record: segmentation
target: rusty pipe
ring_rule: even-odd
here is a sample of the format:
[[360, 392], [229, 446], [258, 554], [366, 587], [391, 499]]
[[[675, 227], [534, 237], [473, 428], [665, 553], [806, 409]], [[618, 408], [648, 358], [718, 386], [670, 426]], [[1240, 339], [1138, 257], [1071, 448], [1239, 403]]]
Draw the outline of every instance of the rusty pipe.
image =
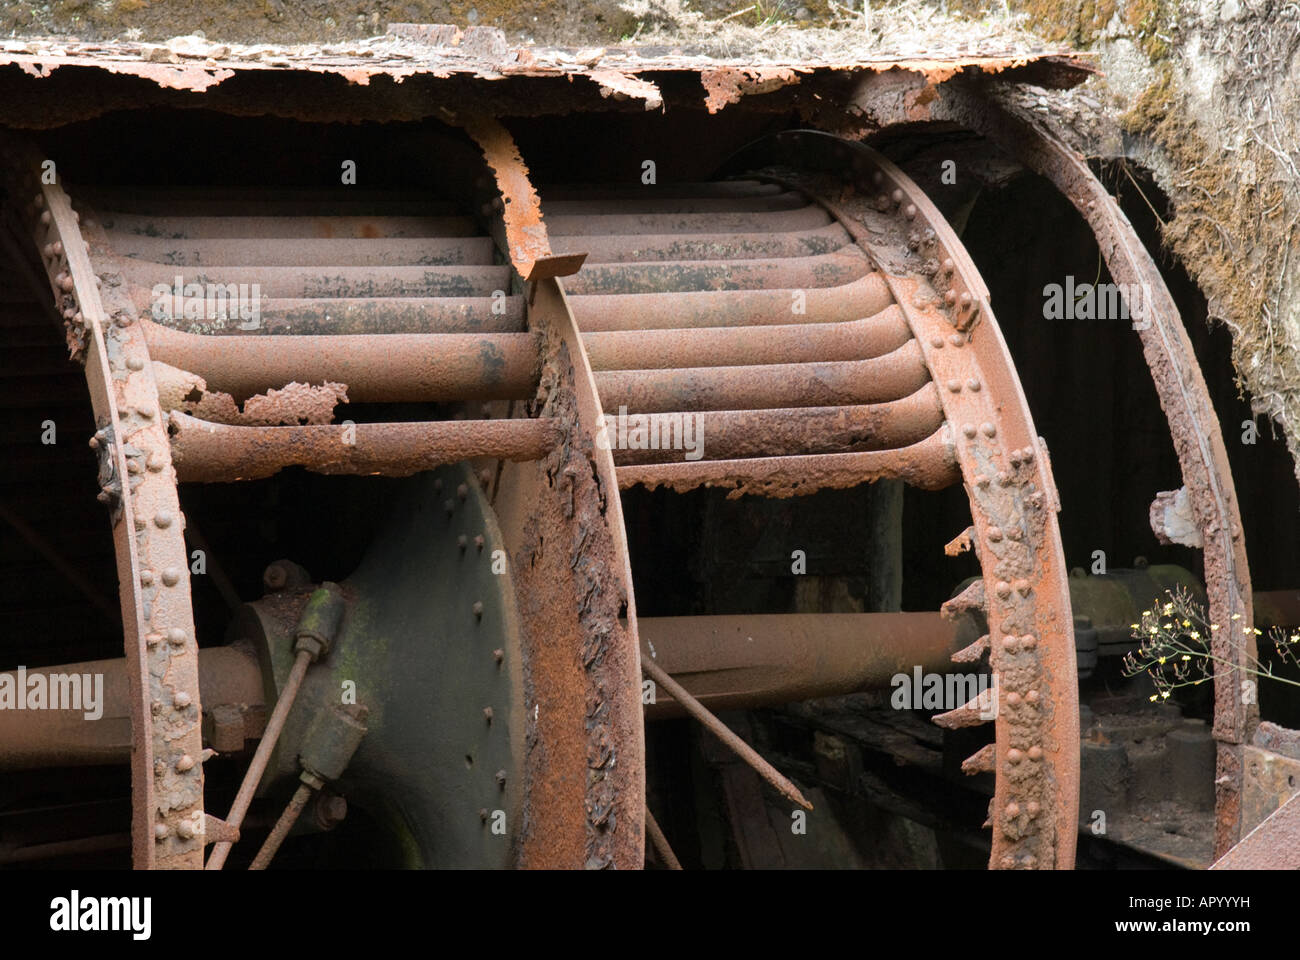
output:
[[460, 334], [414, 334], [234, 337], [216, 338], [183, 332], [146, 320], [141, 321], [152, 359], [202, 376], [210, 389], [230, 393], [238, 403], [252, 395], [293, 382], [337, 382], [346, 384], [350, 402], [432, 402], [474, 399], [521, 399], [531, 397], [536, 388], [540, 353], [536, 337], [530, 333]]
[[582, 336], [593, 370], [663, 369], [870, 359], [890, 353], [906, 343], [912, 334], [900, 309], [895, 305], [871, 317], [848, 321], [811, 324], [685, 329], [587, 332]]
[[789, 407], [822, 407], [884, 402], [910, 396], [930, 380], [919, 343], [913, 340], [883, 356], [866, 360], [684, 368], [669, 370], [599, 371], [594, 376], [604, 409], [615, 410], [621, 406], [644, 413], [681, 411], [770, 409]]
[[[726, 411], [641, 415], [606, 414], [603, 422], [616, 465], [665, 463], [833, 453], [895, 449], [918, 443], [933, 434], [944, 420], [934, 384], [929, 382], [911, 396], [884, 404], [749, 411]], [[634, 442], [645, 448], [631, 448]]]
[[[656, 653], [656, 662], [710, 710], [748, 709], [890, 686], [891, 678], [902, 673], [910, 677], [917, 666], [924, 672], [944, 673], [952, 668], [950, 657], [959, 647], [956, 625], [936, 612], [656, 617], [638, 619], [641, 640]], [[669, 696], [657, 691], [656, 702], [647, 706], [647, 718], [659, 719], [681, 715], [686, 711]]]
[[579, 328], [584, 334], [597, 331], [667, 329], [821, 323], [853, 320], [877, 314], [895, 302], [882, 276], [873, 272], [842, 286], [822, 288], [734, 291], [707, 291], [652, 293], [634, 297], [612, 294], [569, 296], [568, 301]]
[[[27, 680], [42, 674], [48, 689], [50, 675], [103, 677], [98, 719], [87, 719], [85, 710], [4, 710], [0, 717], [0, 770], [127, 763], [132, 749], [131, 713], [126, 659], [118, 658], [53, 666], [26, 670]], [[230, 646], [201, 649], [198, 653], [201, 704], [212, 706], [243, 704], [251, 710], [261, 709], [264, 701], [263, 680], [255, 657], [249, 652]]]
[[621, 466], [616, 469], [619, 489], [628, 489], [640, 483], [651, 490], [661, 486], [679, 493], [703, 486], [729, 489], [729, 500], [746, 494], [778, 498], [812, 494], [824, 489], [844, 489], [886, 478], [901, 479], [912, 486], [928, 490], [944, 489], [961, 479], [946, 423], [928, 438], [903, 449], [839, 453]]
[[268, 477], [289, 466], [302, 466], [316, 473], [333, 474], [403, 476], [478, 457], [524, 461], [540, 459], [559, 442], [560, 431], [554, 419], [532, 419], [264, 427], [235, 426], [206, 422], [176, 411], [169, 414], [173, 462], [180, 482], [228, 482]]

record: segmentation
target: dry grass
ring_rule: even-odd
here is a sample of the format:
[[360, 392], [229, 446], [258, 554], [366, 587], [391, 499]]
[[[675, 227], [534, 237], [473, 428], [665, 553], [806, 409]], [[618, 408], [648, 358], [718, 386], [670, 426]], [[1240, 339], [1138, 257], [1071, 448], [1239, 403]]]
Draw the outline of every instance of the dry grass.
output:
[[685, 53], [705, 55], [720, 59], [744, 58], [752, 62], [786, 63], [808, 61], [843, 63], [920, 57], [962, 57], [1044, 51], [1044, 41], [1027, 30], [1024, 15], [1011, 13], [1004, 4], [976, 19], [945, 12], [921, 0], [898, 0], [873, 6], [868, 1], [855, 8], [830, 0], [832, 16], [813, 26], [794, 21], [794, 8], [787, 2], [760, 0], [746, 5], [740, 0], [731, 15], [710, 20], [681, 0], [628, 0], [619, 6], [638, 20], [637, 32], [626, 39], [638, 43], [679, 47]]

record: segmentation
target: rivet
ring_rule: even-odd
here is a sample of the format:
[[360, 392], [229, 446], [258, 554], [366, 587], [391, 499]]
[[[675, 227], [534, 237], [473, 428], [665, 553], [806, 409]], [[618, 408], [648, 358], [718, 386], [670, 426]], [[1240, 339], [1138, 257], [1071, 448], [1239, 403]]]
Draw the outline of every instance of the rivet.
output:
[[992, 526], [988, 528], [987, 537], [989, 541], [995, 543], [1001, 541], [1003, 535], [1000, 527], [996, 526]]
[[1008, 455], [1008, 460], [1012, 467], [1018, 467], [1021, 462], [1018, 449], [1013, 449]]
[[482, 618], [484, 607], [482, 601], [475, 601], [472, 607], [473, 614], [478, 619]]
[[967, 382], [967, 386], [970, 391], [975, 392], [979, 391], [981, 388], [981, 382], [976, 378], [970, 378]]
[[1007, 530], [1006, 533], [1007, 538], [1017, 542], [1021, 540], [1023, 533], [1019, 526], [1014, 526]]
[[1031, 590], [1031, 586], [1028, 580], [1023, 578], [1021, 579], [1017, 579], [1014, 583], [1014, 589], [1023, 596], [1027, 596]]
[[195, 835], [194, 827], [191, 821], [187, 820], [182, 820], [177, 826], [177, 833], [183, 839], [187, 840], [192, 839]]
[[1012, 748], [1008, 751], [1007, 758], [1011, 764], [1019, 764], [1023, 758], [1023, 754], [1018, 748]]
[[176, 691], [173, 696], [173, 703], [177, 709], [186, 709], [191, 703], [191, 697], [186, 691]]
[[458, 548], [462, 551], [466, 550], [468, 545], [468, 537], [463, 534], [457, 536], [457, 542]]
[[474, 538], [474, 542], [477, 550], [482, 551], [485, 544], [485, 538], [481, 535], [476, 535]]
[[953, 393], [959, 393], [961, 389], [961, 382], [956, 379], [951, 379], [947, 381], [947, 388]]
[[1031, 704], [1037, 703], [1039, 699], [1039, 694], [1037, 690], [1033, 689], [1026, 692], [1025, 697], [1026, 701]]
[[157, 645], [163, 638], [162, 634], [155, 632], [146, 633], [145, 639], [147, 646], [152, 647]]
[[463, 483], [457, 486], [457, 495], [462, 501], [466, 499], [468, 494], [468, 485]]
[[173, 567], [168, 567], [162, 573], [162, 580], [165, 586], [174, 586], [179, 582], [181, 574], [177, 568]]
[[492, 477], [492, 473], [490, 469], [485, 469], [479, 473], [480, 484], [485, 489], [490, 488]]
[[499, 648], [493, 650], [493, 655], [494, 659], [497, 664], [502, 664], [504, 657], [504, 651]]
[[483, 714], [486, 721], [490, 726], [492, 722], [494, 714], [492, 706], [483, 708]]
[[917, 213], [917, 207], [913, 204], [908, 204], [903, 211], [904, 217], [909, 220], [914, 219]]
[[964, 310], [970, 307], [972, 300], [971, 296], [969, 292], [963, 292], [959, 298], [960, 307]]
[[981, 425], [981, 430], [985, 436], [991, 438], [996, 435], [996, 428], [994, 424], [990, 422], [986, 422]]
[[495, 779], [500, 789], [505, 790], [507, 775], [505, 770], [501, 769], [496, 772]]
[[486, 822], [488, 818], [488, 810], [485, 808], [480, 808], [479, 814], [481, 821]]
[[49, 225], [52, 219], [50, 213], [47, 209], [40, 214], [40, 222], [44, 225]]
[[1030, 817], [1035, 817], [1041, 812], [1041, 806], [1037, 801], [1031, 800], [1026, 805], [1026, 811]]
[[892, 202], [896, 205], [901, 203], [904, 197], [903, 192], [899, 189], [895, 189], [891, 195]]
[[1016, 706], [1020, 701], [1020, 696], [1018, 692], [1012, 691], [1006, 694], [1006, 701], [1011, 706]]
[[176, 770], [183, 773], [193, 768], [194, 764], [193, 758], [187, 754], [183, 754], [176, 762]]
[[159, 823], [155, 825], [154, 833], [156, 841], [160, 842], [166, 839], [170, 834], [170, 829], [165, 823]]
[[153, 419], [153, 411], [151, 407], [141, 407], [136, 409], [142, 419], [149, 420]]
[[944, 345], [944, 340], [942, 336], [934, 336], [931, 340], [931, 344], [934, 349], [942, 349]]
[[127, 469], [128, 473], [135, 475], [140, 473], [143, 470], [137, 459], [132, 458], [127, 460]]
[[1002, 644], [1005, 650], [1010, 651], [1014, 651], [1016, 646], [1016, 638], [1011, 635], [1005, 635], [1002, 640]]
[[[170, 511], [166, 510], [159, 510], [154, 517], [154, 524], [160, 528], [165, 529], [171, 525], [173, 521], [173, 517]], [[133, 459], [131, 463], [137, 463]]]
[[955, 304], [957, 297], [955, 290], [949, 288], [944, 295], [944, 300], [947, 305], [951, 306]]
[[144, 359], [138, 356], [132, 356], [127, 359], [127, 367], [133, 371], [138, 371], [143, 369], [144, 365]]
[[1005, 807], [1005, 812], [1008, 817], [1015, 818], [1019, 816], [1020, 812], [1019, 804], [1015, 801], [1009, 801]]
[[56, 278], [56, 283], [63, 292], [71, 292], [74, 287], [74, 280], [68, 273], [61, 273]]
[[965, 343], [964, 338], [959, 334], [955, 333], [949, 336], [949, 341], [953, 346], [960, 347]]
[[1033, 462], [1034, 456], [1034, 449], [1030, 446], [1026, 446], [1022, 451], [1021, 456], [1024, 463], [1029, 464]]
[[982, 489], [987, 487], [989, 484], [989, 479], [986, 475], [978, 474], [974, 478], [975, 484]]
[[1036, 645], [1036, 638], [1031, 634], [1025, 634], [1021, 639], [1022, 646], [1027, 650], [1034, 649]]
[[166, 630], [166, 636], [169, 643], [174, 646], [180, 646], [184, 644], [186, 639], [186, 634], [180, 627], [171, 627]]
[[148, 456], [146, 464], [147, 469], [152, 472], [158, 472], [162, 470], [165, 462], [163, 456], [157, 453], [153, 453]]
[[1035, 745], [1028, 748], [1028, 756], [1030, 760], [1035, 761], [1041, 760], [1043, 755], [1042, 747]]
[[60, 258], [64, 252], [64, 247], [60, 240], [53, 241], [52, 247], [53, 255]]
[[995, 591], [1000, 598], [1006, 599], [1010, 595], [1011, 589], [1011, 585], [1005, 581], [998, 581], [995, 588]]
[[968, 438], [973, 438], [976, 434], [976, 427], [972, 424], [967, 424], [962, 427], [964, 435]]
[[875, 198], [875, 205], [878, 211], [882, 212], [888, 209], [890, 202], [888, 196], [882, 193]]
[[140, 581], [143, 586], [151, 586], [154, 580], [154, 576], [152, 570], [141, 570], [140, 577]]
[[98, 437], [92, 436], [88, 441], [89, 447], [93, 450], [98, 449], [100, 444]]

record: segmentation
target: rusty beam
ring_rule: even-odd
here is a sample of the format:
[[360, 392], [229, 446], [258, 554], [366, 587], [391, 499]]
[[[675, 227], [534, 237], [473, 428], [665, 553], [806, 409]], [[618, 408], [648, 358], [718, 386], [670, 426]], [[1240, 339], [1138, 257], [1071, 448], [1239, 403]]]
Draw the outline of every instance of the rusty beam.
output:
[[583, 334], [598, 331], [760, 326], [850, 321], [878, 314], [894, 302], [888, 288], [879, 273], [871, 273], [841, 287], [739, 291], [699, 291], [672, 293], [651, 293], [635, 297], [610, 294], [573, 296], [570, 303]]
[[[901, 448], [918, 443], [935, 433], [944, 421], [934, 384], [928, 384], [907, 398], [882, 404], [839, 407], [790, 408], [771, 410], [660, 414], [658, 420], [629, 413], [623, 420], [612, 414], [605, 417], [606, 438], [612, 446], [616, 465], [727, 460], [770, 456], [830, 454]], [[628, 439], [640, 428], [645, 428], [644, 449], [633, 449]], [[691, 450], [686, 447], [685, 427], [691, 428]], [[653, 439], [648, 435], [652, 424], [655, 432]]]
[[216, 338], [186, 333], [146, 320], [140, 320], [153, 359], [202, 376], [210, 389], [230, 393], [236, 401], [294, 382], [336, 382], [345, 384], [350, 402], [404, 402], [509, 399], [527, 398], [536, 390], [538, 371], [538, 345], [535, 336], [525, 333], [467, 334], [417, 334], [231, 337]]
[[848, 321], [797, 325], [593, 332], [584, 332], [584, 342], [595, 371], [646, 369], [664, 369], [859, 360], [884, 356], [903, 346], [912, 336], [902, 314], [895, 305], [871, 317]]
[[678, 463], [622, 466], [618, 468], [618, 484], [622, 490], [640, 484], [652, 490], [662, 486], [679, 493], [702, 486], [729, 489], [729, 500], [748, 494], [778, 498], [812, 494], [823, 489], [843, 489], [884, 478], [904, 479], [909, 485], [928, 490], [944, 489], [960, 479], [950, 434], [946, 425], [926, 439], [902, 449], [795, 456], [780, 456], [734, 460], [705, 460]]
[[[640, 638], [654, 651], [656, 662], [701, 703], [713, 711], [754, 708], [891, 686], [890, 680], [901, 673], [910, 677], [918, 666], [924, 672], [948, 672], [950, 656], [959, 648], [956, 625], [936, 612], [899, 613], [793, 614], [729, 616], [643, 617], [640, 621]], [[661, 692], [647, 708], [647, 717], [654, 720], [683, 714], [683, 706]]]
[[289, 466], [301, 466], [318, 473], [335, 474], [403, 476], [478, 457], [489, 457], [518, 461], [539, 460], [557, 444], [560, 432], [552, 418], [503, 420], [378, 423], [268, 427], [235, 426], [205, 422], [174, 410], [170, 415], [173, 457], [179, 482], [227, 482], [268, 477]]
[[[130, 759], [133, 741], [129, 663], [124, 657], [26, 669], [27, 679], [43, 675], [48, 690], [51, 676], [92, 678], [91, 684], [101, 683], [97, 718], [90, 719], [80, 710], [7, 710], [4, 724], [0, 724], [0, 770], [35, 769], [52, 766], [71, 766], [127, 763]], [[254, 713], [263, 707], [264, 695], [263, 678], [255, 657], [235, 646], [206, 648], [198, 652], [198, 671], [202, 701], [213, 706], [239, 705]], [[9, 670], [10, 682], [16, 682], [15, 672]]]
[[920, 346], [912, 339], [887, 355], [866, 360], [717, 367], [680, 368], [666, 371], [604, 371], [595, 374], [603, 403], [612, 410], [622, 406], [645, 413], [691, 410], [747, 410], [792, 407], [822, 407], [885, 402], [912, 395], [930, 380]]
[[667, 292], [763, 290], [778, 288], [803, 290], [844, 286], [869, 274], [871, 264], [856, 246], [850, 246], [831, 253], [802, 257], [715, 261], [680, 261], [609, 263], [588, 265], [565, 285], [576, 296], [597, 295], [660, 294]]

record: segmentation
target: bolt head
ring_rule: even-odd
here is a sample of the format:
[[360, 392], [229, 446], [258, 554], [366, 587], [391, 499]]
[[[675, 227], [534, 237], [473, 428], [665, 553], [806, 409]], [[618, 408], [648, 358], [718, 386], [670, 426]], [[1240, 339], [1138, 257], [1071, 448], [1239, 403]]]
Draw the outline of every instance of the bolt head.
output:
[[[182, 710], [189, 707], [192, 701], [189, 693], [185, 691], [176, 691], [173, 696], [173, 702], [175, 707]], [[194, 763], [187, 755], [178, 763], [178, 769], [182, 769], [181, 763], [187, 761], [189, 763], [183, 769], [187, 769]]]
[[180, 627], [172, 627], [167, 629], [166, 636], [169, 643], [174, 646], [180, 646], [184, 644], [186, 639], [186, 634]]

